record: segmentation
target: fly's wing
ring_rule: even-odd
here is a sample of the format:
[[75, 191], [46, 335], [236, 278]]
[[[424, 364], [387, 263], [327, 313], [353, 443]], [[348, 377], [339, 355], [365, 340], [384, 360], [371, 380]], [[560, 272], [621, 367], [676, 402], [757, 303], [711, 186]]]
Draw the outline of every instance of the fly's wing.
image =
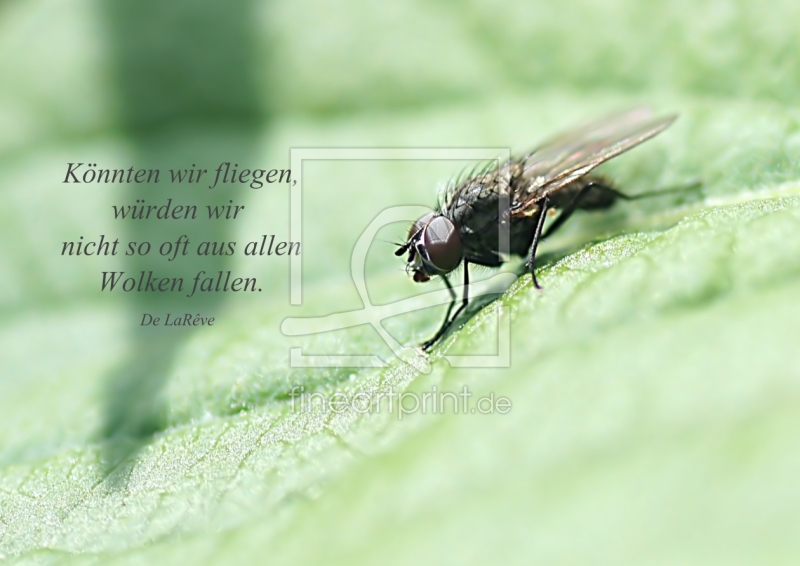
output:
[[512, 198], [512, 216], [524, 215], [526, 209], [547, 195], [579, 179], [604, 162], [623, 153], [658, 134], [671, 125], [678, 116], [655, 117], [647, 108], [637, 108], [627, 112], [609, 117], [554, 137], [525, 158], [519, 166], [518, 178]]
[[543, 142], [536, 148], [535, 152], [545, 152], [580, 142], [588, 138], [594, 138], [606, 136], [617, 130], [621, 124], [629, 124], [651, 120], [654, 116], [652, 110], [646, 107], [636, 107], [623, 112], [611, 115], [590, 123], [582, 125], [561, 133]]

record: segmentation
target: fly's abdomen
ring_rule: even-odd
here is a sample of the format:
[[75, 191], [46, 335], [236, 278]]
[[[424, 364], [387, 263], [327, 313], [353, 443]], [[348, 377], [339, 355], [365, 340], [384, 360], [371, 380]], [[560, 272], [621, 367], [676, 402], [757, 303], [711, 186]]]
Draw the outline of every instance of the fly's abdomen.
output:
[[471, 262], [483, 265], [497, 266], [503, 263], [498, 253], [501, 248], [500, 236], [503, 230], [508, 230], [509, 244], [509, 252], [516, 255], [526, 255], [530, 246], [538, 217], [536, 204], [530, 210], [531, 214], [523, 218], [512, 218], [508, 225], [512, 205], [509, 187], [517, 181], [516, 165], [512, 164], [493, 172], [471, 178], [459, 184], [450, 194], [442, 213], [450, 218], [458, 228], [466, 258]]
[[596, 210], [608, 208], [616, 202], [617, 197], [615, 192], [607, 190], [614, 187], [607, 180], [599, 176], [585, 176], [559, 190], [552, 193], [548, 196], [550, 204], [553, 208], [560, 209], [569, 205], [578, 195], [582, 190], [586, 189], [577, 204], [577, 208], [587, 210]]

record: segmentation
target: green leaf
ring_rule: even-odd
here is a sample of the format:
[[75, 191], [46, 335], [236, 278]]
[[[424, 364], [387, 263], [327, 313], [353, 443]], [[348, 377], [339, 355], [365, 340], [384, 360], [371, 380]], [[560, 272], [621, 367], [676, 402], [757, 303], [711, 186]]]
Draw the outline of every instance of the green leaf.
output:
[[[0, 5], [0, 187], [0, 554], [11, 563], [455, 563], [790, 563], [797, 553], [799, 384], [796, 333], [800, 312], [800, 152], [795, 29], [800, 10], [794, 3], [671, 4], [622, 1], [532, 5], [524, 2], [392, 5], [361, 1], [335, 11], [303, 1], [251, 6], [100, 6], [75, 0], [58, 7], [31, 0]], [[303, 166], [303, 306], [290, 307], [287, 258], [233, 258], [230, 269], [258, 277], [266, 292], [213, 303], [216, 325], [173, 337], [136, 331], [144, 304], [99, 293], [99, 271], [133, 268], [124, 258], [62, 258], [61, 243], [82, 234], [135, 234], [111, 218], [110, 207], [136, 195], [122, 189], [60, 184], [67, 161], [176, 166], [194, 158], [286, 168], [289, 147], [508, 147], [519, 153], [562, 127], [641, 102], [682, 116], [666, 133], [608, 164], [604, 172], [630, 194], [702, 179], [701, 192], [618, 204], [611, 212], [582, 214], [543, 250], [539, 292], [522, 276], [500, 298], [473, 312], [432, 354], [429, 374], [400, 361], [368, 324], [301, 338], [285, 336], [280, 326], [287, 317], [319, 317], [363, 308], [350, 273], [351, 251], [370, 221], [389, 206], [435, 203], [436, 187], [458, 171], [462, 163], [418, 161], [310, 161]], [[509, 399], [511, 411], [485, 415], [451, 404], [443, 411], [307, 409], [300, 392], [320, 398], [464, 392], [472, 398]], [[288, 240], [289, 188], [275, 186], [229, 194], [247, 204], [245, 215], [218, 233], [241, 243], [269, 233]], [[388, 244], [403, 237], [406, 225], [383, 228], [368, 255], [365, 275], [372, 304], [387, 304], [419, 293]], [[388, 318], [384, 325], [400, 344], [415, 345], [435, 332], [443, 307]], [[384, 368], [291, 368], [290, 347], [311, 354], [378, 355], [391, 362]], [[510, 367], [451, 368], [445, 356], [496, 353], [499, 323], [511, 322]], [[188, 186], [168, 195], [206, 199]], [[144, 188], [152, 203], [168, 194]], [[205, 36], [210, 21], [224, 31]]]

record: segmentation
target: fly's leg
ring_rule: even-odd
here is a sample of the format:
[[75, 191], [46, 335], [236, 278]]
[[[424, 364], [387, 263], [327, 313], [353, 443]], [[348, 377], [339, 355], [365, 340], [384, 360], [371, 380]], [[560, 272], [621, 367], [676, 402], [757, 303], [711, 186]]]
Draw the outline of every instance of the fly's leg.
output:
[[569, 219], [576, 209], [581, 208], [581, 201], [590, 190], [599, 191], [611, 197], [607, 205], [604, 204], [603, 207], [610, 206], [616, 198], [630, 201], [673, 193], [679, 193], [698, 188], [703, 184], [696, 182], [671, 188], [641, 193], [634, 195], [628, 195], [619, 191], [608, 185], [594, 181], [588, 183], [578, 191], [572, 199], [562, 210], [558, 217], [548, 228], [542, 237], [545, 238], [551, 235]]
[[587, 193], [590, 188], [596, 186], [594, 183], [590, 183], [581, 188], [567, 205], [562, 210], [559, 215], [542, 236], [542, 238], [547, 238], [566, 222], [579, 206], [581, 198]]
[[542, 288], [537, 281], [535, 273], [535, 257], [538, 244], [542, 236], [542, 230], [549, 206], [549, 197], [545, 196], [541, 205], [541, 209], [531, 247], [528, 260], [527, 265], [531, 274], [534, 286], [538, 289]]
[[451, 318], [450, 314], [456, 302], [456, 295], [449, 281], [445, 275], [441, 276], [445, 283], [451, 295], [452, 299], [448, 308], [443, 324], [433, 337], [420, 346], [423, 351], [428, 351], [447, 331], [462, 311], [466, 308], [469, 299], [468, 294], [469, 277], [468, 268], [469, 263], [465, 259], [464, 264], [464, 286], [462, 303]]
[[702, 181], [694, 181], [694, 182], [667, 188], [630, 195], [625, 194], [604, 185], [600, 185], [601, 188], [613, 192], [615, 196], [627, 200], [636, 200], [640, 199], [660, 196], [668, 194], [687, 192], [702, 187]]
[[450, 316], [453, 308], [457, 300], [455, 292], [446, 276], [443, 275], [442, 278], [451, 296], [451, 301], [449, 305], [443, 322], [436, 334], [430, 339], [420, 346], [425, 352], [437, 341], [450, 325]]

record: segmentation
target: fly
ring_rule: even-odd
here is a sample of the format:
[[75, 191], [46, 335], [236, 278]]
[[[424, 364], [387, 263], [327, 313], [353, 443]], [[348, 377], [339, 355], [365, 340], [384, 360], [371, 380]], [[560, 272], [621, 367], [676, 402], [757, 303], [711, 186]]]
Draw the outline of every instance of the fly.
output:
[[[536, 251], [540, 241], [554, 233], [577, 209], [594, 210], [609, 208], [619, 199], [630, 200], [665, 192], [653, 192], [630, 196], [620, 192], [601, 176], [590, 174], [596, 167], [659, 134], [675, 122], [676, 115], [657, 117], [647, 108], [636, 108], [557, 135], [528, 154], [501, 164], [493, 163], [461, 180], [452, 181], [445, 189], [435, 212], [428, 213], [415, 222], [409, 231], [407, 240], [395, 253], [398, 257], [408, 252], [407, 267], [415, 282], [425, 282], [436, 276], [441, 277], [452, 297], [443, 323], [435, 335], [420, 347], [427, 351], [444, 335], [468, 303], [469, 264], [497, 267], [503, 263], [499, 245], [500, 223], [507, 223], [511, 254], [528, 257], [526, 264], [535, 287], [540, 289], [535, 270]], [[447, 275], [463, 264], [464, 292], [460, 306], [451, 317], [457, 298]], [[545, 216], [559, 213], [547, 230], [543, 231]]]

